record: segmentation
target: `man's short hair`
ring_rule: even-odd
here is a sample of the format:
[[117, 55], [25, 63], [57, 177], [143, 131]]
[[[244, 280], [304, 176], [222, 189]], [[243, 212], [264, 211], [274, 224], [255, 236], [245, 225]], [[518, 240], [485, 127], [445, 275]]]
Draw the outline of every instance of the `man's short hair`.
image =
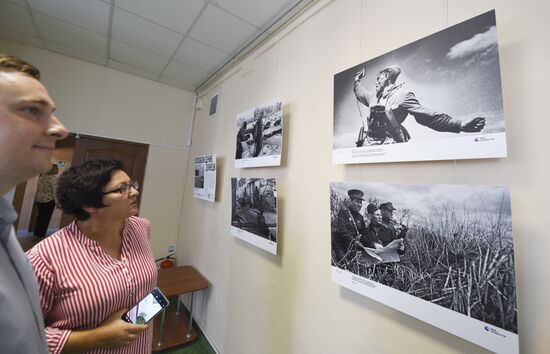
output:
[[0, 53], [0, 72], [13, 71], [18, 71], [34, 78], [40, 81], [40, 71], [36, 67], [29, 63], [17, 57], [2, 53]]

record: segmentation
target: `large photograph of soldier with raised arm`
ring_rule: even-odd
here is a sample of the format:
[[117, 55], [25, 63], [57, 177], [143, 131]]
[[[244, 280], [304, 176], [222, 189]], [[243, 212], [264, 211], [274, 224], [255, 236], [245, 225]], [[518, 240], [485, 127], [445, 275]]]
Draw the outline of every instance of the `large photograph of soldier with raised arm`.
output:
[[[331, 255], [332, 277], [336, 283], [456, 334], [462, 336], [460, 331], [448, 326], [450, 322], [464, 326], [480, 325], [480, 334], [485, 335], [485, 326], [509, 338], [518, 337], [514, 261], [514, 245], [509, 191], [505, 187], [489, 186], [447, 185], [383, 184], [355, 182], [336, 182], [330, 184], [331, 242]], [[430, 322], [434, 315], [446, 323]]]
[[335, 163], [382, 162], [502, 157], [506, 156], [505, 131], [495, 13], [491, 11], [374, 58], [335, 75], [334, 87], [333, 157]]

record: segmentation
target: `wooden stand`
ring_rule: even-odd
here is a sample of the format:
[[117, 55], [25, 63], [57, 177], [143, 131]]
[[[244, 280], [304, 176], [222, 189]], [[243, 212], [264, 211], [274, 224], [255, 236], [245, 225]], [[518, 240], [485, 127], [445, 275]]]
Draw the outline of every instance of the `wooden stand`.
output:
[[183, 266], [172, 268], [159, 270], [158, 275], [158, 286], [164, 294], [168, 297], [189, 293], [191, 293], [191, 299], [189, 313], [189, 317], [181, 310], [178, 296], [176, 312], [165, 313], [164, 309], [160, 317], [154, 320], [153, 345], [152, 352], [158, 352], [176, 346], [191, 342], [196, 339], [197, 334], [192, 325], [193, 292], [208, 289], [208, 282], [196, 269], [190, 266]]

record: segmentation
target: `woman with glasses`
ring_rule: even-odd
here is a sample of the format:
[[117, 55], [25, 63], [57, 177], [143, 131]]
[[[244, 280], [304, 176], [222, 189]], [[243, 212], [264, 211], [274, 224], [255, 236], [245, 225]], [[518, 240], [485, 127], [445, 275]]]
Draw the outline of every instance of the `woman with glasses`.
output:
[[157, 270], [149, 243], [150, 225], [147, 220], [135, 216], [138, 212], [138, 183], [132, 181], [118, 160], [90, 160], [79, 166], [72, 166], [59, 177], [57, 192], [58, 202], [64, 212], [75, 216], [75, 221], [38, 244], [26, 253], [36, 273], [38, 280], [47, 341], [50, 353], [150, 353], [152, 346], [152, 326], [126, 323], [120, 317], [144, 297], [156, 286]]

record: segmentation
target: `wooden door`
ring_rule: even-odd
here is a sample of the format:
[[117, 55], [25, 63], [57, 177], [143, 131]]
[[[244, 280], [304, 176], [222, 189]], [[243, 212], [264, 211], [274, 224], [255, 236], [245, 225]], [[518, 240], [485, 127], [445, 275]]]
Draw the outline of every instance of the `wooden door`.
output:
[[16, 186], [15, 193], [14, 195], [12, 204], [14, 208], [17, 212], [18, 216], [14, 223], [15, 230], [18, 230], [19, 223], [20, 219], [19, 215], [21, 214], [21, 210], [23, 205], [24, 197], [27, 184], [27, 181], [20, 183]]
[[[84, 135], [80, 135], [76, 140], [72, 163], [72, 167], [78, 165], [88, 160], [95, 159], [114, 159], [121, 160], [130, 177], [134, 181], [138, 181], [140, 186], [140, 196], [138, 200], [138, 206], [141, 200], [141, 193], [144, 188], [144, 178], [149, 145], [145, 144], [124, 141]], [[60, 228], [66, 226], [73, 220], [73, 216], [62, 214]]]

